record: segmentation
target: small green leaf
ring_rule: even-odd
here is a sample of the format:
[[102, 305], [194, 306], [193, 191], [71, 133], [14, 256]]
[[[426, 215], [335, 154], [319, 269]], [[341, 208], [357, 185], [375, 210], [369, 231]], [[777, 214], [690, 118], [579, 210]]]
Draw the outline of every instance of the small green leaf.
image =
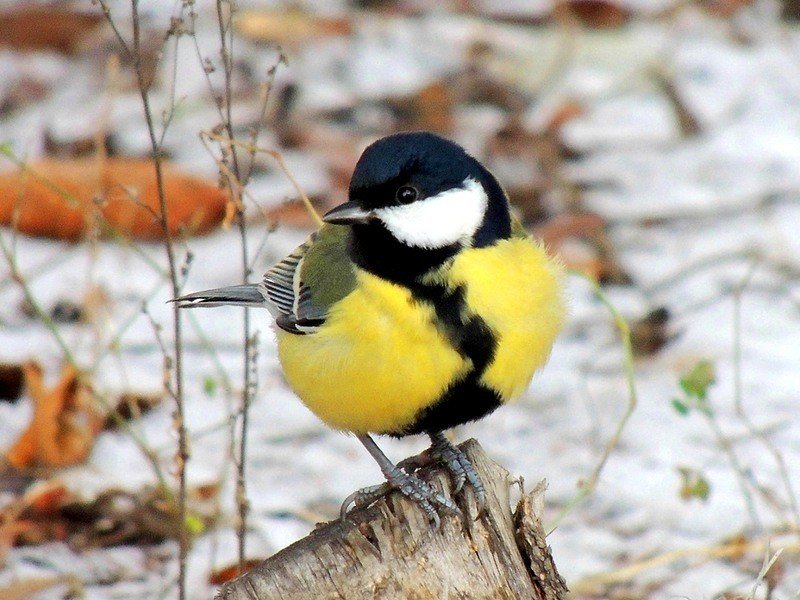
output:
[[715, 382], [715, 374], [713, 364], [707, 360], [700, 360], [689, 373], [680, 379], [680, 386], [687, 396], [702, 400], [706, 399], [709, 387]]
[[689, 405], [684, 402], [684, 401], [677, 398], [672, 398], [672, 406], [679, 415], [685, 416], [689, 414]]
[[194, 514], [187, 514], [185, 524], [186, 522], [186, 530], [192, 535], [198, 535], [204, 532], [205, 526], [201, 518]]
[[211, 397], [215, 396], [217, 391], [218, 385], [217, 380], [210, 376], [206, 376], [203, 381], [203, 387], [204, 391], [207, 396]]
[[679, 492], [681, 498], [686, 501], [697, 498], [702, 501], [707, 501], [710, 494], [710, 484], [701, 471], [690, 468], [684, 467], [679, 467], [678, 471], [681, 477], [681, 484]]
[[673, 398], [671, 403], [676, 412], [683, 416], [688, 415], [690, 408], [686, 403], [677, 398]]

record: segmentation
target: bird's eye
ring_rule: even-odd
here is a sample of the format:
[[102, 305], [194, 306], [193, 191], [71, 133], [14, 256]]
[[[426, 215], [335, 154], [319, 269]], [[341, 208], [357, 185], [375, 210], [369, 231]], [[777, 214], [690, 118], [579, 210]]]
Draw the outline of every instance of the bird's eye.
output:
[[408, 204], [414, 202], [418, 198], [419, 194], [418, 190], [414, 187], [409, 185], [405, 185], [400, 187], [399, 187], [396, 193], [396, 197], [397, 201], [401, 204]]

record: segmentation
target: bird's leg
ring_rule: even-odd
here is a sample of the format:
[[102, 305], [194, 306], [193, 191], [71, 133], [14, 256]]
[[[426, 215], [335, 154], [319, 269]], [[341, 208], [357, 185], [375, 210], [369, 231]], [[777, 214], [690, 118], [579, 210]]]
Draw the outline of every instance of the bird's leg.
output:
[[341, 516], [343, 520], [351, 503], [358, 507], [368, 505], [395, 488], [420, 506], [438, 529], [440, 521], [436, 508], [437, 505], [459, 515], [461, 513], [453, 501], [436, 492], [432, 486], [413, 475], [405, 472], [390, 461], [369, 435], [360, 433], [357, 437], [376, 461], [387, 480], [384, 484], [365, 488], [355, 492], [346, 499], [341, 508]]
[[449, 441], [443, 432], [428, 432], [432, 443], [429, 449], [425, 454], [406, 459], [397, 465], [411, 472], [416, 469], [435, 462], [445, 466], [451, 474], [453, 482], [453, 493], [456, 494], [461, 491], [465, 482], [468, 482], [473, 489], [479, 514], [484, 511], [486, 497], [485, 488], [478, 474], [469, 460], [463, 452]]

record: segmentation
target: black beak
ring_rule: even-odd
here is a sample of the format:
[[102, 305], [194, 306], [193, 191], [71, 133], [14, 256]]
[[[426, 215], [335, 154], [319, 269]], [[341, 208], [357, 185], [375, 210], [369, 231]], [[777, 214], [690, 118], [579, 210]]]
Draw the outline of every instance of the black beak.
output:
[[373, 212], [363, 209], [356, 202], [350, 201], [336, 207], [324, 215], [322, 219], [327, 223], [343, 225], [362, 224], [370, 222], [376, 218]]

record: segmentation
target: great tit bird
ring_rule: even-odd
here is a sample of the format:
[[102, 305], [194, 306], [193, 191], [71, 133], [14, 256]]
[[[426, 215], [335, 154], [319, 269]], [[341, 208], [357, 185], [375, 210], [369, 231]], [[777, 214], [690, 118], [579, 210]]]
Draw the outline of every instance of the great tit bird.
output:
[[428, 132], [412, 132], [386, 136], [367, 147], [357, 163], [349, 186], [349, 200], [322, 217], [326, 224], [297, 249], [266, 272], [262, 282], [194, 293], [177, 299], [181, 307], [236, 305], [268, 308], [275, 318], [279, 359], [288, 382], [306, 406], [331, 427], [355, 434], [379, 465], [388, 483], [356, 492], [343, 505], [368, 503], [392, 488], [417, 502], [438, 524], [437, 507], [459, 512], [455, 504], [416, 476], [409, 464], [394, 465], [370, 438], [371, 433], [401, 436], [424, 433], [432, 439], [428, 457], [445, 465], [452, 474], [455, 494], [468, 481], [482, 507], [486, 491], [468, 458], [442, 434], [446, 429], [487, 416], [503, 403], [520, 395], [549, 355], [565, 315], [560, 266], [510, 215], [507, 195], [491, 173], [459, 145]]

